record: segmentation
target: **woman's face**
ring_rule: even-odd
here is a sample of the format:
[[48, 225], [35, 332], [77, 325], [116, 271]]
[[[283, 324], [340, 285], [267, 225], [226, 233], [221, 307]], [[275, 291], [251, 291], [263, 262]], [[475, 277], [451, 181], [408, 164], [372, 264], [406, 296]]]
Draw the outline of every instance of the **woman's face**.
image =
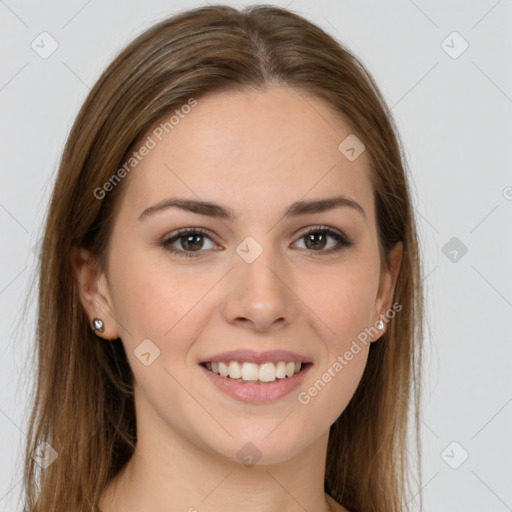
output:
[[[353, 130], [322, 101], [299, 93], [292, 88], [274, 87], [264, 92], [212, 94], [203, 98], [170, 129], [159, 138], [149, 132], [156, 144], [129, 174], [114, 225], [108, 253], [108, 267], [101, 277], [95, 303], [103, 309], [88, 312], [105, 320], [107, 338], [121, 337], [133, 372], [139, 434], [170, 439], [239, 461], [247, 454], [262, 463], [282, 462], [298, 455], [325, 434], [353, 396], [365, 368], [370, 342], [381, 335], [360, 337], [390, 306], [399, 258], [393, 272], [381, 270], [368, 155], [350, 139], [339, 150], [339, 146]], [[268, 383], [246, 383], [212, 373], [203, 363], [225, 361], [235, 377], [238, 369], [247, 378], [278, 379]], [[277, 361], [309, 363], [294, 377], [278, 377], [285, 367]], [[343, 196], [347, 199], [330, 208], [306, 205]], [[183, 208], [165, 204], [180, 198]], [[186, 228], [194, 232], [177, 236], [177, 230]], [[210, 206], [185, 208], [206, 201]], [[273, 360], [275, 365], [255, 365]]]

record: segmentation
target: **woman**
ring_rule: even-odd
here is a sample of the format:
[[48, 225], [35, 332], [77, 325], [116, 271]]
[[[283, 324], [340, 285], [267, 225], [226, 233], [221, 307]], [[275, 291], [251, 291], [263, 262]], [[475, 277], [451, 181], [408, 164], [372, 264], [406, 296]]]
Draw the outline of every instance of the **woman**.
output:
[[130, 43], [104, 72], [83, 105], [67, 141], [48, 214], [42, 250], [37, 334], [39, 370], [25, 466], [26, 510], [33, 512], [213, 510], [280, 511], [406, 511], [409, 469], [406, 442], [410, 396], [418, 407], [422, 332], [422, 296], [417, 235], [399, 138], [375, 83], [355, 57], [321, 29], [296, 14], [276, 7], [256, 6], [241, 11], [225, 6], [211, 6], [180, 13], [155, 25]]

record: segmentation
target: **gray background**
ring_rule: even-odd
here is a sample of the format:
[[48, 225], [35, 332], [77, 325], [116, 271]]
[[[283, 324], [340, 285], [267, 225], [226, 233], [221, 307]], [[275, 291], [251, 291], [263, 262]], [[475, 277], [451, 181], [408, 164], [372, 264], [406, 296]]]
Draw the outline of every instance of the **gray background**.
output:
[[[344, 43], [364, 62], [381, 88], [397, 122], [406, 149], [423, 252], [428, 316], [423, 407], [421, 414], [423, 433], [423, 492], [426, 511], [500, 512], [512, 509], [512, 411], [511, 356], [512, 280], [509, 270], [512, 259], [511, 229], [512, 181], [510, 148], [512, 119], [511, 24], [511, 0], [467, 1], [315, 1], [287, 0], [274, 5], [287, 6], [314, 21]], [[56, 0], [43, 3], [0, 1], [0, 42], [3, 52], [0, 72], [1, 138], [0, 234], [2, 241], [0, 273], [0, 322], [4, 357], [0, 358], [0, 511], [18, 510], [21, 473], [20, 453], [25, 439], [29, 385], [35, 375], [26, 360], [32, 351], [31, 339], [36, 309], [34, 300], [28, 302], [28, 317], [20, 317], [25, 299], [34, 293], [35, 248], [40, 237], [42, 222], [64, 141], [81, 104], [104, 68], [126, 43], [156, 21], [179, 10], [206, 4], [202, 2]], [[59, 43], [55, 52], [44, 60], [30, 45], [40, 44], [43, 30]], [[461, 55], [464, 39], [470, 45]], [[248, 5], [240, 2], [227, 2], [235, 6]]]

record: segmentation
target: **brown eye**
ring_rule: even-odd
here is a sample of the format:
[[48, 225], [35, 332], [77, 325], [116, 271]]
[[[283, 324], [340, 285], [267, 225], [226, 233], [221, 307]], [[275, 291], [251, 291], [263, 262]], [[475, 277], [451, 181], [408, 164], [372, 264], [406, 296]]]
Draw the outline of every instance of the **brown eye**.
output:
[[181, 240], [181, 245], [185, 250], [189, 250], [194, 251], [202, 248], [203, 243], [202, 239], [203, 235], [199, 234], [195, 234], [191, 235], [186, 235], [182, 236], [177, 240]]
[[[178, 231], [162, 241], [161, 244], [165, 249], [172, 253], [187, 257], [195, 257], [200, 256], [201, 250], [204, 246], [204, 240], [207, 239], [211, 241], [210, 236], [207, 236], [207, 231], [200, 228], [186, 228], [178, 230]], [[181, 248], [176, 248], [175, 243], [178, 242]]]
[[[329, 254], [341, 250], [342, 248], [354, 245], [346, 236], [331, 229], [326, 227], [317, 227], [309, 230], [300, 237], [300, 240], [305, 240], [305, 249], [323, 254]], [[323, 250], [327, 247], [329, 238], [333, 239], [337, 242], [326, 250]]]
[[321, 232], [317, 232], [315, 233], [311, 233], [304, 236], [305, 244], [308, 249], [324, 249], [327, 243], [327, 239], [329, 235]]

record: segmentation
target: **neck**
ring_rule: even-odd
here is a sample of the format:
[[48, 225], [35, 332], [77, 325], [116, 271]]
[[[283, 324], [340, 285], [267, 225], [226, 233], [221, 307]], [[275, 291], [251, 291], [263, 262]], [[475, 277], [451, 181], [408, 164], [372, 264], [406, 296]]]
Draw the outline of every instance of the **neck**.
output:
[[[123, 470], [107, 487], [100, 500], [99, 507], [102, 512], [138, 512], [145, 510], [164, 512], [170, 509], [191, 512], [202, 512], [222, 510], [226, 512], [240, 511], [242, 505], [244, 512], [277, 512], [301, 510], [330, 511], [332, 502], [324, 493], [325, 466], [328, 432], [288, 460], [271, 464], [246, 466], [240, 462], [236, 462], [191, 442], [154, 417], [150, 419], [146, 414], [139, 414], [137, 428], [138, 436], [135, 452]], [[139, 418], [147, 418], [143, 422]]]

